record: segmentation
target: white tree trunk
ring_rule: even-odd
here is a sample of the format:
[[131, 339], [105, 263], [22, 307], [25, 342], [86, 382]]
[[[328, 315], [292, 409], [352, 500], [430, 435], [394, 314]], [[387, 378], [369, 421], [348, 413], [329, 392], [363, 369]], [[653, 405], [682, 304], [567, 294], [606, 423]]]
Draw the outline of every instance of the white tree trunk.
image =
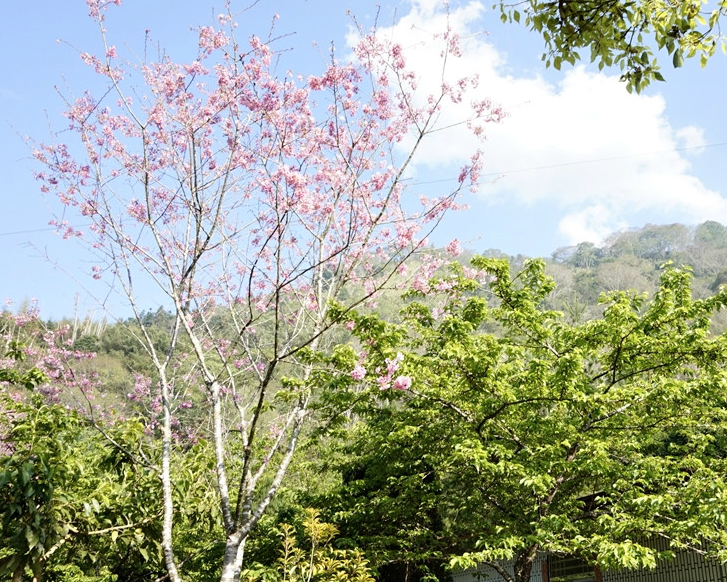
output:
[[239, 582], [244, 555], [244, 549], [247, 536], [244, 537], [236, 536], [232, 538], [228, 537], [224, 556], [220, 582]]
[[160, 382], [162, 387], [163, 409], [162, 448], [162, 469], [161, 473], [163, 500], [163, 515], [162, 548], [166, 567], [170, 582], [181, 582], [173, 551], [173, 530], [174, 510], [171, 477], [171, 446], [172, 442], [171, 419], [169, 396], [169, 388], [165, 378], [163, 374]]

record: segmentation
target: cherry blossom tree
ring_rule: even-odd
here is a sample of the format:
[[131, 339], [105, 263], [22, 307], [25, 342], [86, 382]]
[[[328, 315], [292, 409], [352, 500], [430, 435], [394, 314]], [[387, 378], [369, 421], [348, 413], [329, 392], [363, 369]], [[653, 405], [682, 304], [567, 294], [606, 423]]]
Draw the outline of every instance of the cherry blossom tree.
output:
[[[121, 0], [87, 0], [90, 17], [97, 22], [104, 48], [102, 55], [80, 54], [108, 88], [105, 92], [66, 99], [68, 124], [62, 136], [34, 148], [42, 169], [37, 175], [44, 192], [55, 193], [64, 205], [64, 218], [54, 221], [64, 236], [86, 240], [97, 258], [91, 276], [107, 279], [122, 290], [138, 319], [141, 315], [137, 289], [151, 281], [164, 293], [175, 316], [170, 341], [161, 350], [140, 324], [138, 337], [154, 363], [162, 420], [159, 435], [164, 506], [163, 550], [170, 581], [182, 580], [173, 546], [175, 510], [171, 472], [174, 412], [188, 397], [189, 383], [199, 377], [196, 405], [203, 409], [216, 454], [216, 484], [226, 537], [221, 581], [239, 580], [246, 539], [281, 485], [314, 396], [306, 380], [331, 328], [330, 305], [346, 310], [359, 306], [404, 274], [406, 260], [418, 254], [416, 278], [426, 279], [439, 264], [433, 254], [427, 255], [427, 236], [446, 212], [458, 207], [460, 191], [476, 187], [481, 161], [478, 151], [452, 181], [454, 187], [433, 199], [408, 190], [405, 182], [421, 143], [430, 137], [445, 138], [447, 128], [437, 124], [446, 108], [455, 108], [476, 136], [503, 113], [489, 102], [468, 102], [467, 91], [477, 85], [476, 77], [449, 79], [445, 63], [461, 54], [456, 34], [446, 30], [431, 39], [442, 46], [439, 93], [430, 95], [417, 94], [418, 74], [408, 68], [404, 49], [394, 41], [360, 29], [351, 62], [339, 63], [334, 50], [319, 75], [278, 74], [275, 44], [253, 36], [241, 42], [229, 5], [214, 26], [200, 27], [197, 60], [179, 64], [166, 55], [134, 65], [123, 60], [106, 33], [107, 8]], [[72, 215], [90, 224], [89, 232], [81, 232], [70, 224]], [[194, 375], [177, 361], [182, 357], [194, 359]]]

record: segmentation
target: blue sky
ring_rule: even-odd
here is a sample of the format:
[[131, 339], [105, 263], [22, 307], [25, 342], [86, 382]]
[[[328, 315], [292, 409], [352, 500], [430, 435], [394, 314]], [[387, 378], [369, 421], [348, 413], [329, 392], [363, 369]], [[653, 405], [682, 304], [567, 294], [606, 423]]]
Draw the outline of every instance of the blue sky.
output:
[[[650, 88], [641, 96], [629, 95], [613, 70], [598, 74], [586, 66], [547, 72], [541, 64], [542, 39], [518, 25], [503, 25], [488, 3], [451, 1], [449, 17], [465, 38], [465, 58], [461, 61], [462, 72], [477, 70], [481, 76], [480, 95], [501, 104], [510, 114], [499, 126], [490, 126], [485, 147], [485, 182], [478, 193], [469, 197], [470, 210], [450, 215], [433, 240], [441, 245], [456, 237], [475, 250], [499, 248], [511, 254], [548, 255], [558, 247], [584, 240], [598, 242], [614, 230], [652, 223], [697, 223], [710, 219], [727, 223], [727, 128], [724, 98], [727, 87], [727, 59], [720, 52], [703, 71], [695, 60], [675, 71], [663, 57], [666, 81]], [[32, 176], [34, 165], [23, 137], [28, 135], [40, 141], [64, 126], [63, 103], [54, 87], [79, 93], [96, 82], [76, 50], [92, 52], [99, 48], [99, 36], [82, 0], [40, 0], [30, 5], [12, 0], [0, 6], [0, 44], [4, 57], [0, 65], [0, 160], [2, 208], [0, 218], [0, 300], [11, 299], [17, 305], [25, 299], [37, 298], [44, 317], [72, 315], [77, 294], [82, 315], [95, 309], [88, 292], [102, 299], [106, 292], [89, 278], [92, 258], [76, 243], [61, 240], [47, 224], [58, 205], [42, 197]], [[435, 0], [407, 2], [303, 0], [262, 0], [239, 20], [243, 31], [266, 35], [274, 12], [280, 15], [275, 28], [283, 37], [277, 47], [291, 47], [285, 66], [303, 74], [320, 71], [319, 50], [325, 53], [331, 40], [344, 48], [350, 27], [349, 8], [363, 24], [371, 24], [378, 10], [380, 25], [413, 50], [409, 60], [426, 73], [430, 57], [417, 32], [441, 26], [444, 16]], [[113, 44], [139, 50], [147, 31], [176, 60], [191, 60], [196, 52], [196, 36], [189, 27], [212, 22], [214, 1], [127, 0], [109, 14], [108, 29]], [[411, 180], [419, 188], [435, 195], [439, 178], [462, 160], [472, 147], [465, 136], [451, 136], [446, 146], [426, 148]], [[148, 308], [157, 307], [150, 296]]]

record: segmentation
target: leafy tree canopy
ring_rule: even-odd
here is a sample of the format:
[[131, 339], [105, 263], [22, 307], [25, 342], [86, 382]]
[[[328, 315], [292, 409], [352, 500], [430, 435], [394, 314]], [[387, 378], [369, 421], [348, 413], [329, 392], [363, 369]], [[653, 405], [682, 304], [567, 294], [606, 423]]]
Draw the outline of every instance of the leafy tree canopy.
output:
[[[689, 547], [727, 557], [727, 528], [725, 469], [727, 464], [726, 337], [710, 335], [710, 315], [727, 305], [727, 291], [699, 301], [692, 298], [689, 270], [666, 269], [654, 296], [617, 291], [602, 297], [603, 315], [583, 323], [569, 324], [561, 313], [541, 307], [554, 288], [541, 261], [529, 261], [513, 278], [506, 260], [474, 258], [475, 271], [433, 280], [430, 294], [438, 289], [443, 301], [438, 307], [416, 301], [405, 307], [403, 325], [386, 324], [373, 316], [345, 316], [363, 346], [363, 355], [339, 352], [331, 361], [341, 372], [318, 379], [337, 389], [337, 399], [329, 402], [366, 423], [344, 423], [351, 446], [340, 502], [343, 522], [359, 523], [382, 552], [402, 556], [423, 544], [407, 545], [414, 538], [436, 540], [429, 548], [458, 568], [486, 562], [510, 582], [528, 582], [537, 550], [574, 554], [605, 567], [645, 567], [669, 555], [654, 551], [645, 541], [654, 536], [670, 540], [671, 549]], [[503, 566], [505, 560], [515, 560], [514, 577]]]
[[629, 91], [641, 91], [653, 81], [664, 81], [653, 49], [666, 52], [670, 56], [674, 67], [682, 67], [685, 58], [699, 57], [701, 65], [705, 66], [719, 44], [723, 52], [727, 51], [720, 29], [720, 19], [727, 11], [727, 2], [723, 0], [708, 5], [706, 0], [525, 0], [518, 2], [505, 1], [498, 4], [503, 21], [523, 22], [526, 26], [542, 35], [546, 49], [543, 59], [547, 65], [560, 70], [563, 63], [575, 64], [581, 57], [580, 50], [590, 51], [590, 60], [600, 68], [618, 65]]
[[[82, 573], [95, 572], [104, 576], [93, 579], [114, 580], [116, 576], [132, 581], [161, 574], [162, 568], [158, 554], [159, 507], [155, 476], [109, 444], [76, 413], [66, 407], [44, 403], [40, 393], [33, 393], [26, 403], [16, 401], [0, 392], [0, 407], [5, 419], [2, 425], [0, 460], [0, 578], [21, 581], [27, 568], [32, 572], [33, 581], [64, 579], [71, 574], [62, 567], [73, 565], [75, 580], [85, 580]], [[139, 423], [128, 421], [109, 429], [109, 438], [123, 444], [143, 428]]]

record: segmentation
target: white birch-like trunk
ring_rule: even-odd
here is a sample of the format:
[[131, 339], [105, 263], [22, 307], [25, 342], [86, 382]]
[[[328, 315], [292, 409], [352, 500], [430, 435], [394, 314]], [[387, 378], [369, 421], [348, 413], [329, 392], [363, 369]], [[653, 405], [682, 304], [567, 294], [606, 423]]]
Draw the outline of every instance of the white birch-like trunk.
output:
[[220, 582], [239, 582], [244, 556], [244, 549], [247, 536], [244, 537], [235, 537], [231, 539], [228, 537], [224, 555]]
[[173, 531], [174, 509], [171, 478], [171, 446], [172, 442], [171, 419], [169, 396], [169, 389], [166, 379], [163, 375], [160, 381], [162, 389], [163, 410], [162, 447], [162, 469], [161, 473], [163, 500], [163, 515], [162, 548], [165, 564], [170, 582], [181, 582], [173, 552]]

